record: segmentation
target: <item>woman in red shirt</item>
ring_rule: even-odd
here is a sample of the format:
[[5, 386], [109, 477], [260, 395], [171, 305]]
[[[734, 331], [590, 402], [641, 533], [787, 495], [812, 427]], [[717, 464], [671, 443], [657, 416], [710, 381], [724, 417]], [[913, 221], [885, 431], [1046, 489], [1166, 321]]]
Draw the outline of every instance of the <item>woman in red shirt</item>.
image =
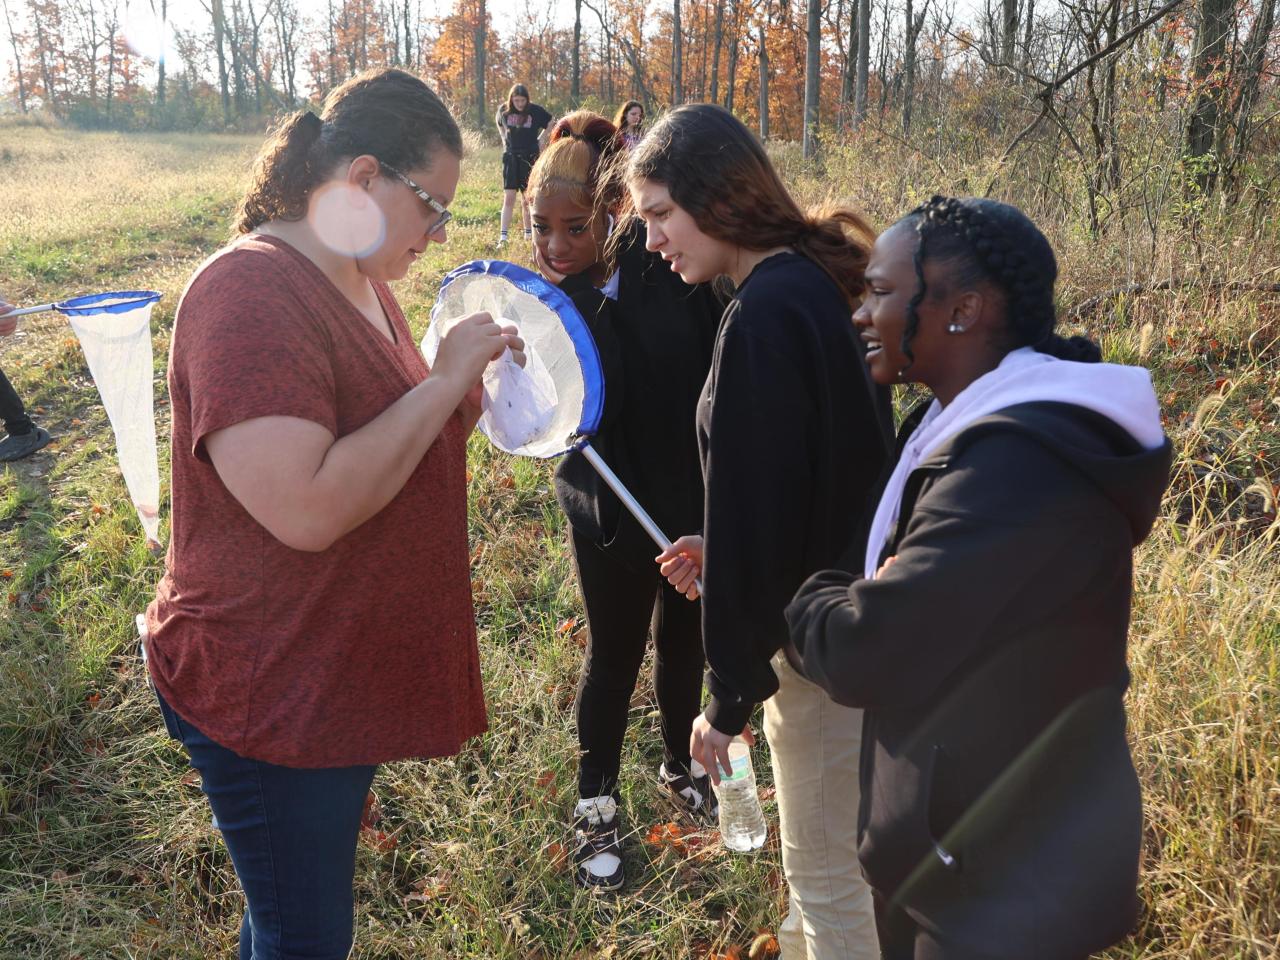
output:
[[463, 318], [445, 337], [433, 369], [427, 370], [390, 287], [433, 242], [442, 242], [459, 173], [462, 138], [446, 107], [420, 80], [400, 70], [377, 70], [354, 77], [330, 93], [320, 116], [301, 112], [283, 123], [264, 147], [238, 214], [238, 238], [203, 264], [184, 292], [175, 323], [168, 374], [172, 405], [172, 538], [164, 576], [147, 614], [149, 666], [170, 732], [187, 746], [249, 902], [241, 930], [240, 958], [293, 956], [345, 958], [352, 943], [354, 853], [363, 804], [377, 764], [399, 758], [449, 755], [486, 727], [470, 590], [466, 520], [465, 442], [479, 415], [479, 381], [486, 365], [510, 347], [521, 361], [522, 342], [485, 313]]

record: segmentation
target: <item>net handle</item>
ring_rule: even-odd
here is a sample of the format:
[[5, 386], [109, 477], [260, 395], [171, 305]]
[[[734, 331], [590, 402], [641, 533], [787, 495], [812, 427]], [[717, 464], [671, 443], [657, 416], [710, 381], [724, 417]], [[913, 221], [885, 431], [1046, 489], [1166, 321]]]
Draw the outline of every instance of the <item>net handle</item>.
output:
[[[77, 315], [92, 315], [99, 312], [118, 313], [156, 302], [161, 298], [161, 294], [154, 291], [115, 291], [106, 293], [76, 297], [68, 300], [37, 305], [12, 310], [0, 316], [17, 317], [43, 312], [54, 311], [70, 316]], [[117, 297], [122, 298], [120, 303], [98, 308], [97, 303]]]
[[[596, 470], [657, 545], [664, 551], [669, 550], [673, 544], [656, 523], [633, 496], [614, 472], [588, 442], [579, 448], [583, 455]], [[703, 593], [701, 577], [694, 579], [699, 595]]]
[[4, 317], [18, 317], [43, 312], [51, 311], [56, 309], [56, 305], [53, 302], [39, 305], [15, 309], [0, 315]]

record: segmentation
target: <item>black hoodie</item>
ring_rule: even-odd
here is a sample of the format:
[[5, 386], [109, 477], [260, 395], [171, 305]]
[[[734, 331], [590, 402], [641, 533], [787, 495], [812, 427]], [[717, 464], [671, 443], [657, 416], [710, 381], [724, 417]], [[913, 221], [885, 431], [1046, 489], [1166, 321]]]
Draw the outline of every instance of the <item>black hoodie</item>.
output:
[[[561, 285], [583, 315], [595, 339], [605, 375], [605, 409], [592, 445], [668, 537], [674, 538], [701, 528], [703, 507], [703, 483], [694, 421], [698, 400], [711, 365], [713, 344], [723, 305], [708, 284], [687, 286], [656, 253], [646, 251], [643, 221], [635, 220], [625, 230], [618, 249], [618, 299], [611, 300], [581, 275], [566, 278]], [[555, 476], [556, 496], [575, 530], [637, 571], [657, 577], [656, 546], [580, 452], [572, 452], [561, 461]]]
[[[828, 570], [808, 579], [786, 612], [798, 667], [838, 702], [865, 709], [858, 853], [868, 880], [884, 899], [958, 945], [1000, 958], [1077, 958], [1123, 938], [1135, 920], [1137, 867], [1141, 843], [1141, 797], [1127, 746], [1122, 698], [1129, 681], [1125, 657], [1131, 598], [1132, 549], [1148, 535], [1169, 476], [1170, 444], [1146, 451], [1109, 419], [1068, 403], [1027, 403], [979, 419], [926, 458], [908, 479], [898, 522], [883, 555], [897, 558], [881, 579]], [[900, 435], [909, 436], [917, 418], [911, 417]]]

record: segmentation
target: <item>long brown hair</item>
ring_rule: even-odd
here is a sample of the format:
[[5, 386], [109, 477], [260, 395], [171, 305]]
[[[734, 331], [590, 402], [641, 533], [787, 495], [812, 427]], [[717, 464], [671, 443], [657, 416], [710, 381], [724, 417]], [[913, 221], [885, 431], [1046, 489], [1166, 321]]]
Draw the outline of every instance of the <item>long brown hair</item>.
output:
[[861, 215], [850, 206], [826, 205], [803, 212], [795, 202], [756, 137], [728, 111], [711, 104], [683, 105], [663, 116], [629, 157], [624, 177], [628, 185], [648, 180], [666, 186], [674, 202], [691, 215], [702, 233], [755, 252], [787, 245], [814, 261], [830, 275], [852, 307], [863, 294], [865, 269], [876, 234]]
[[[521, 83], [517, 83], [512, 85], [504, 102], [501, 107], [501, 112], [511, 113], [522, 112], [526, 112], [532, 103], [527, 87]], [[526, 101], [525, 111], [517, 111], [513, 104], [513, 98], [517, 96], [522, 96]]]
[[625, 102], [618, 110], [613, 121], [614, 125], [620, 133], [628, 130], [626, 118], [627, 113], [634, 107], [640, 107], [642, 114], [641, 127], [646, 119], [644, 105], [636, 100], [632, 99]]
[[427, 168], [436, 150], [443, 148], [461, 158], [464, 149], [459, 128], [442, 101], [422, 80], [402, 70], [385, 68], [366, 71], [351, 78], [328, 93], [319, 117], [307, 110], [284, 117], [276, 124], [256, 159], [251, 187], [237, 207], [235, 231], [243, 235], [272, 220], [296, 221], [305, 216], [309, 193], [331, 176], [338, 162], [366, 154], [401, 170]]

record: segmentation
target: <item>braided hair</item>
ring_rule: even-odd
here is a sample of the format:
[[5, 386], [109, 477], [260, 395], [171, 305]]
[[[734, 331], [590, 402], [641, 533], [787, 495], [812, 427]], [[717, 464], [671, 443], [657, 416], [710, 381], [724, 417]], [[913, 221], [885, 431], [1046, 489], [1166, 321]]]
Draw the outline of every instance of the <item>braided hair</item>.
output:
[[1011, 205], [983, 198], [957, 198], [935, 195], [903, 217], [901, 223], [914, 222], [919, 241], [912, 257], [919, 287], [909, 302], [902, 342], [903, 355], [914, 361], [910, 345], [919, 325], [917, 308], [926, 295], [924, 264], [928, 260], [948, 262], [954, 284], [967, 289], [985, 281], [1004, 293], [1008, 350], [1028, 346], [1057, 358], [1085, 362], [1098, 362], [1102, 355], [1097, 345], [1081, 335], [1066, 339], [1054, 333], [1056, 318], [1053, 290], [1057, 274], [1056, 258], [1047, 239], [1027, 216]]

